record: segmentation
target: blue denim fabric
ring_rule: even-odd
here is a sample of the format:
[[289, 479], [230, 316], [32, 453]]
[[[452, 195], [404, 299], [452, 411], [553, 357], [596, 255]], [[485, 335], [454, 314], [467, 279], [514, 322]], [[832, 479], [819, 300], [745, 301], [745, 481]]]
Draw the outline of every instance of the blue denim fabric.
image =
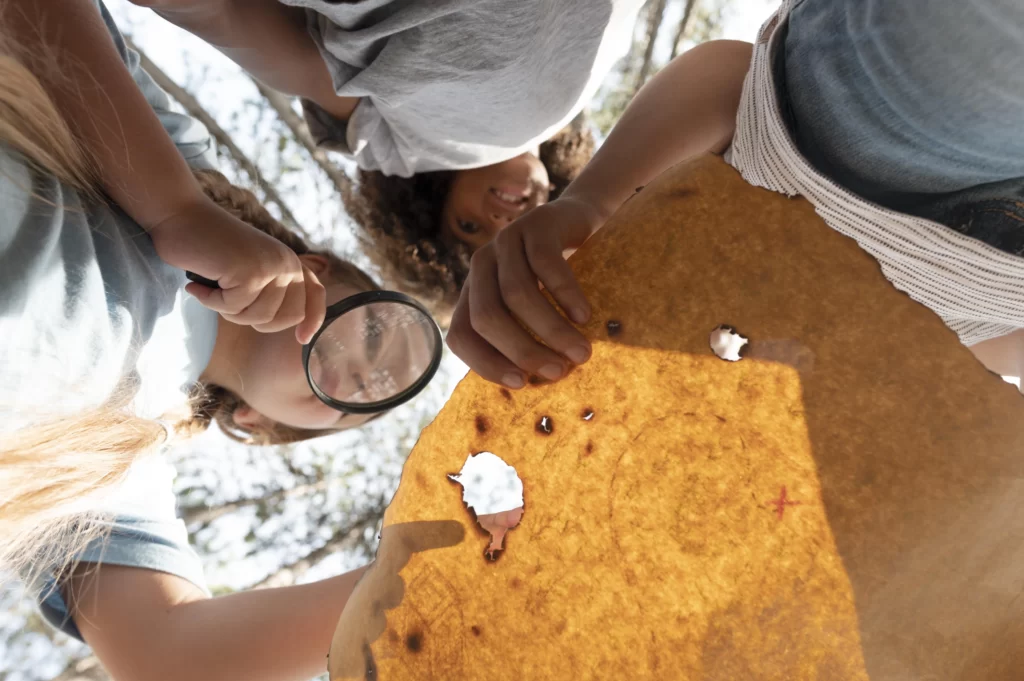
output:
[[777, 51], [775, 69], [782, 103], [791, 134], [802, 154], [821, 172], [866, 199], [898, 211], [931, 219], [1007, 252], [1024, 256], [1024, 0], [798, 0], [790, 14], [783, 48]]

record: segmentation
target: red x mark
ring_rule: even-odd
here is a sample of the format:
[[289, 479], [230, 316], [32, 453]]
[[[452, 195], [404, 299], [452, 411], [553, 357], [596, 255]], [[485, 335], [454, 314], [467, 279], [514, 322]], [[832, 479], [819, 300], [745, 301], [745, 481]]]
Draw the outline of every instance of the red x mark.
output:
[[778, 520], [782, 520], [786, 506], [791, 506], [800, 505], [801, 501], [792, 501], [787, 498], [787, 491], [785, 486], [782, 486], [779, 498], [766, 503], [767, 506], [775, 506]]

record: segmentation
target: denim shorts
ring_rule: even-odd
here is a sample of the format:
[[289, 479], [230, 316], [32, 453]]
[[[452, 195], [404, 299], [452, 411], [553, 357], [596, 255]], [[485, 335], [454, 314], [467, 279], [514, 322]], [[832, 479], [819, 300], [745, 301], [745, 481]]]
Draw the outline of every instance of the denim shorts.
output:
[[870, 201], [901, 212], [930, 219], [1010, 253], [1024, 257], [1024, 0], [798, 0], [792, 9], [774, 69], [780, 97], [791, 135], [802, 154], [822, 173]]

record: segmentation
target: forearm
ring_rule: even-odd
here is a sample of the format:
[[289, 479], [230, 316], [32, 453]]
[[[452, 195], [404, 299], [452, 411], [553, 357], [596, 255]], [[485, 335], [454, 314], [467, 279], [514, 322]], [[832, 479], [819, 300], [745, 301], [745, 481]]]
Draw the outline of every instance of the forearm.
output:
[[231, 681], [235, 679], [250, 681], [301, 681], [325, 673], [328, 653], [337, 622], [358, 578], [364, 572], [360, 570], [337, 577], [301, 586], [245, 592], [181, 605], [169, 613], [167, 624], [171, 635], [167, 646], [184, 654], [166, 656], [164, 667], [166, 680], [187, 679], [191, 681]]
[[564, 196], [581, 199], [598, 207], [605, 216], [609, 216], [636, 191], [673, 165], [704, 153], [725, 151], [732, 139], [742, 86], [751, 58], [751, 44], [734, 41], [716, 41], [698, 46], [675, 59], [639, 91], [598, 152], [580, 175], [567, 189]]
[[124, 65], [94, 4], [89, 0], [8, 0], [0, 4], [0, 20], [11, 35], [18, 36], [19, 48], [32, 57], [25, 60], [71, 126], [87, 153], [95, 163], [101, 188], [123, 209], [145, 228], [158, 224], [184, 202], [201, 199], [202, 193], [189, 168]]
[[349, 113], [346, 98], [337, 98], [326, 64], [306, 28], [305, 9], [284, 5], [276, 0], [131, 0], [136, 4], [149, 7], [162, 17], [207, 42], [262, 82], [279, 91], [313, 100], [332, 113], [346, 118]]
[[82, 570], [73, 585], [75, 622], [115, 681], [236, 681], [300, 681], [318, 676], [326, 670], [326, 658], [337, 622], [355, 584], [366, 568], [306, 585], [248, 591], [215, 598], [204, 598], [197, 588], [179, 578], [145, 569], [104, 565], [97, 571], [92, 567]]

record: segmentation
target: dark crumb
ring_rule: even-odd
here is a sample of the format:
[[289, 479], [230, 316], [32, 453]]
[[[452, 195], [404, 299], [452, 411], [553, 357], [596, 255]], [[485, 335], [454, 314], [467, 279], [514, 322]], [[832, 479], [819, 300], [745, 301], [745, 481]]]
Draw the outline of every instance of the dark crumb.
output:
[[609, 337], [614, 337], [620, 334], [622, 326], [621, 322], [615, 320], [611, 320], [606, 323], [607, 332]]
[[536, 422], [535, 429], [540, 433], [546, 435], [552, 434], [554, 428], [552, 419], [547, 416], [543, 416]]

